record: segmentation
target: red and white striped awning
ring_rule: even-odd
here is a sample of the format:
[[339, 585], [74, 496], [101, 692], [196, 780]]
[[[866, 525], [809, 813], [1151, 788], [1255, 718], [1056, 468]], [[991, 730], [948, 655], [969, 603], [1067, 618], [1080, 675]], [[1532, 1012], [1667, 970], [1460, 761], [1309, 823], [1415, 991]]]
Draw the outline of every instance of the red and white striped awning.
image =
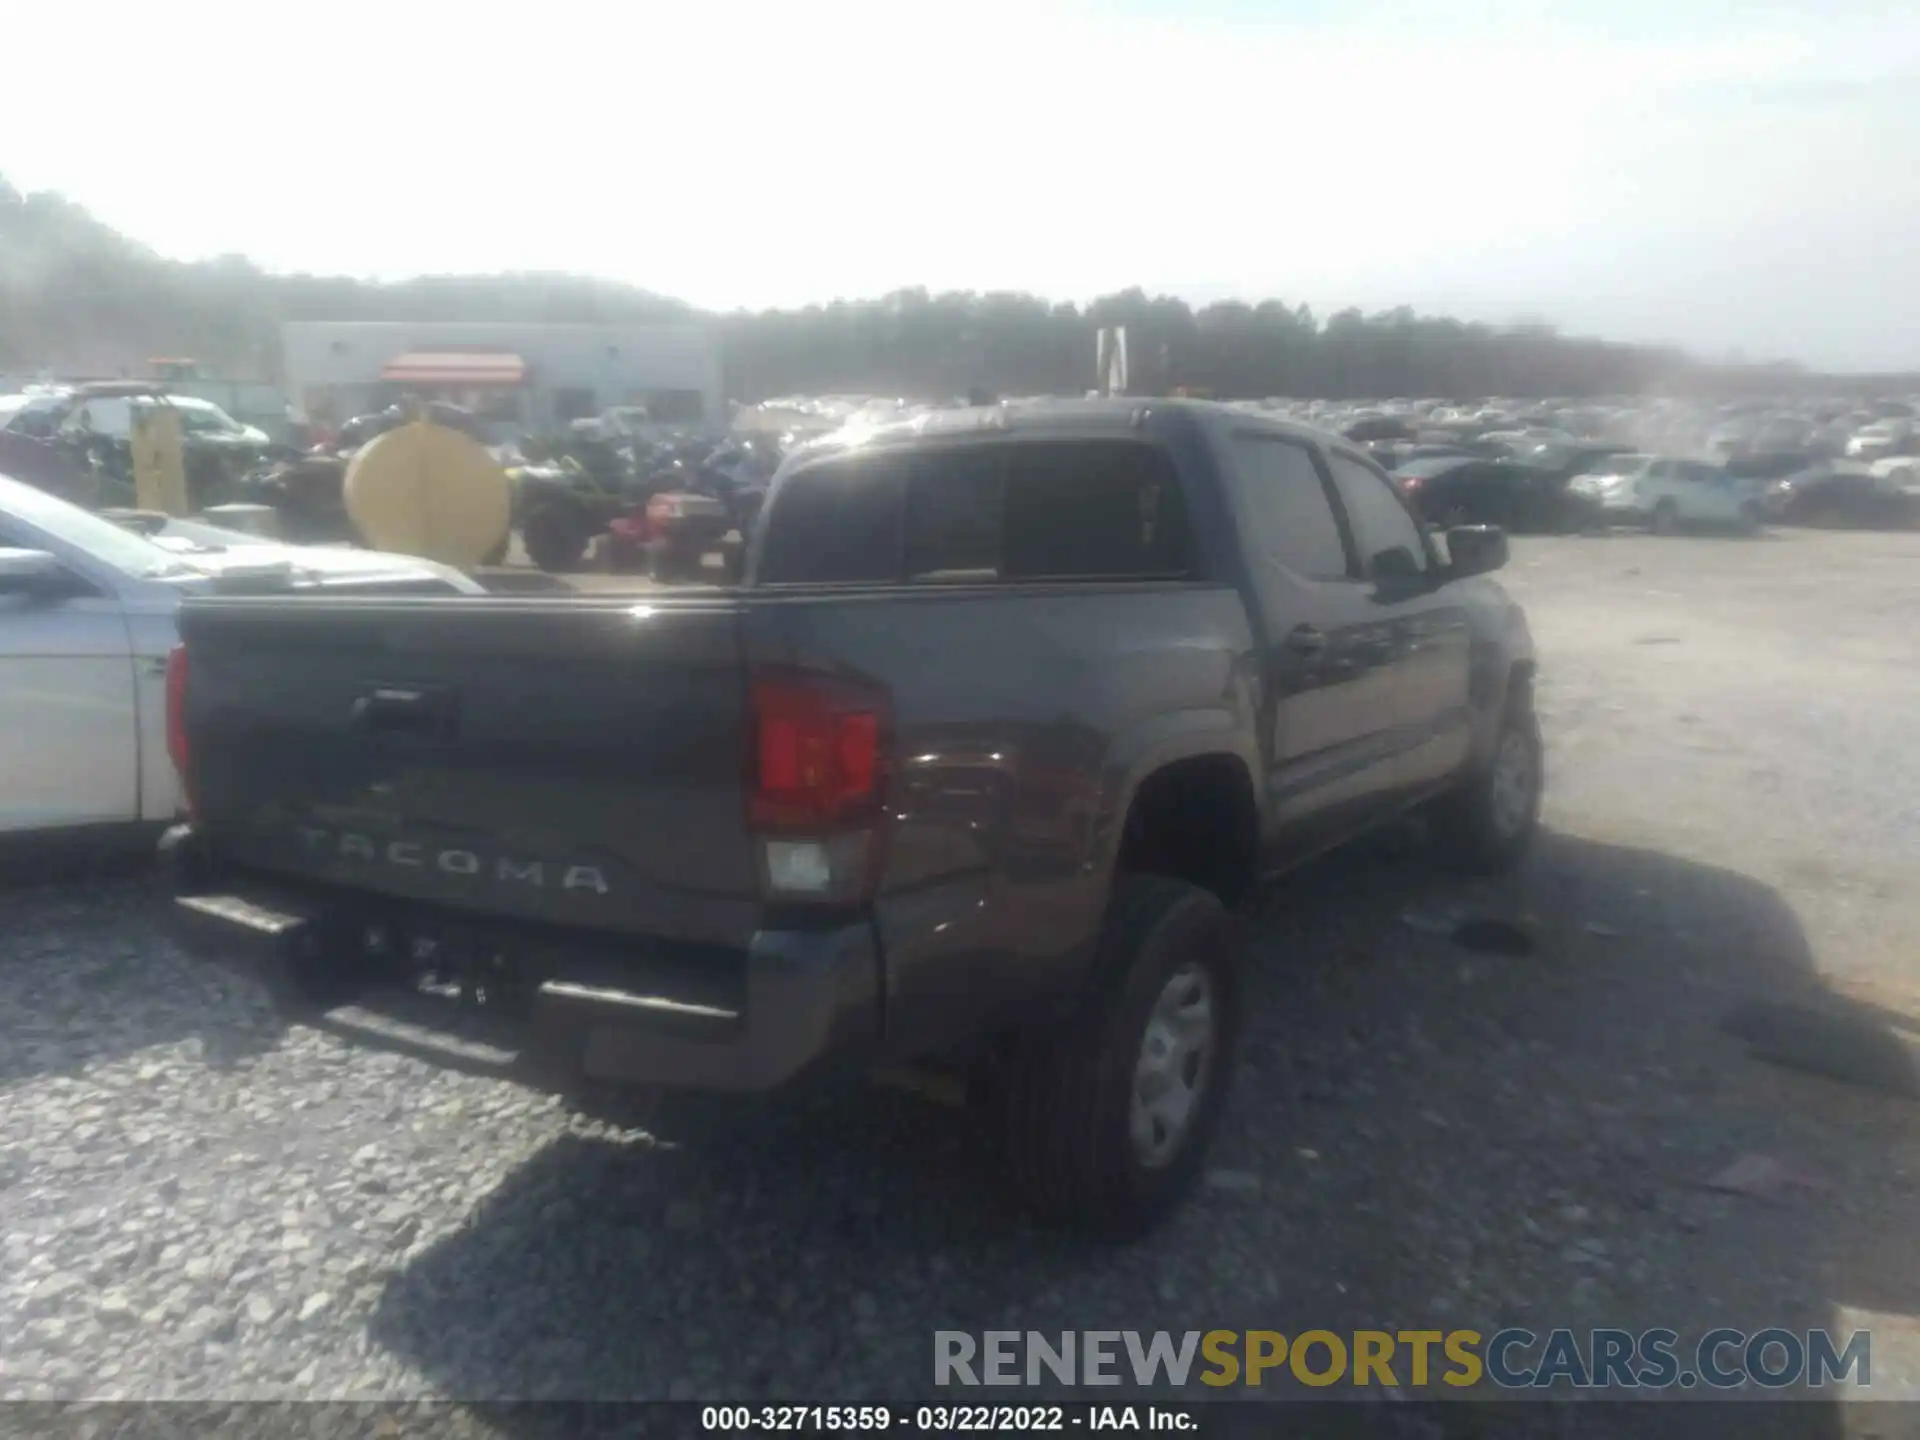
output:
[[405, 353], [390, 361], [382, 370], [382, 378], [388, 382], [453, 386], [511, 386], [520, 384], [525, 377], [526, 367], [520, 356], [506, 353], [458, 352], [422, 352]]

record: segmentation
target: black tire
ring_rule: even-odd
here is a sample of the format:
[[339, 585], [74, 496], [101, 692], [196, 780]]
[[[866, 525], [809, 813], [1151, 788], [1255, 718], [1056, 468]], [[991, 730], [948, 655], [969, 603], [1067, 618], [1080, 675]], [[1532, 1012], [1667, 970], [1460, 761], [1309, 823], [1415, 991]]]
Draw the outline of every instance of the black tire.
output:
[[[1123, 875], [1115, 881], [1085, 1001], [1068, 1019], [1024, 1038], [1012, 1060], [1004, 1096], [1008, 1168], [1016, 1194], [1038, 1218], [1113, 1240], [1131, 1239], [1155, 1227], [1190, 1192], [1200, 1172], [1232, 1080], [1239, 1000], [1228, 914], [1216, 896], [1185, 882], [1153, 875]], [[1184, 1125], [1163, 1137], [1170, 1148], [1159, 1157], [1145, 1157], [1131, 1136], [1137, 1074], [1157, 1004], [1182, 994], [1204, 994], [1209, 1002], [1211, 1040], [1192, 1080], [1193, 1101]], [[1205, 985], [1191, 986], [1186, 976], [1203, 975]]]
[[[1432, 816], [1437, 855], [1448, 867], [1469, 875], [1495, 875], [1511, 869], [1522, 859], [1536, 834], [1545, 781], [1544, 745], [1528, 687], [1511, 696], [1487, 760], [1476, 765], [1460, 785], [1435, 806]], [[1507, 787], [1513, 779], [1502, 765], [1524, 764], [1525, 803], [1517, 807]]]
[[1650, 527], [1653, 533], [1660, 535], [1672, 535], [1679, 530], [1679, 520], [1677, 507], [1672, 500], [1661, 500], [1653, 508], [1650, 518]]
[[564, 507], [550, 506], [536, 511], [528, 516], [522, 527], [522, 540], [529, 557], [538, 568], [549, 573], [567, 572], [577, 567], [584, 556], [590, 537], [584, 524]]

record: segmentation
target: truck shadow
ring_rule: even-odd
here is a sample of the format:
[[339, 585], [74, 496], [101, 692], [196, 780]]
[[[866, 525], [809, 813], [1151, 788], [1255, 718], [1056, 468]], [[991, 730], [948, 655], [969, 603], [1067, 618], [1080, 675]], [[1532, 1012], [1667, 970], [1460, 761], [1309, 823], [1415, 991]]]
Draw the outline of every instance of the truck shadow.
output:
[[[1904, 1315], [1920, 1292], [1920, 1256], [1891, 1212], [1851, 1202], [1846, 1187], [1920, 1154], [1920, 1128], [1908, 1103], [1759, 1065], [1721, 1027], [1725, 1014], [1750, 998], [1822, 999], [1806, 937], [1785, 901], [1754, 880], [1660, 854], [1548, 833], [1524, 873], [1500, 884], [1465, 885], [1387, 847], [1331, 859], [1263, 894], [1250, 911], [1245, 1060], [1206, 1187], [1161, 1234], [1122, 1250], [1098, 1248], [1028, 1226], [1001, 1198], [984, 1129], [910, 1097], [869, 1087], [728, 1103], [684, 1097], [640, 1117], [653, 1137], [566, 1138], [513, 1174], [455, 1233], [391, 1277], [371, 1322], [372, 1337], [449, 1395], [464, 1398], [924, 1399], [931, 1388], [933, 1329], [1252, 1329], [1669, 1327], [1690, 1338], [1713, 1326], [1848, 1329], [1835, 1304]], [[1751, 1412], [1741, 1434], [1841, 1435], [1837, 1406], [1809, 1403]], [[1442, 1406], [1438, 1434], [1530, 1434], [1533, 1407]], [[1744, 1156], [1776, 1185], [1726, 1194], [1708, 1184]]]

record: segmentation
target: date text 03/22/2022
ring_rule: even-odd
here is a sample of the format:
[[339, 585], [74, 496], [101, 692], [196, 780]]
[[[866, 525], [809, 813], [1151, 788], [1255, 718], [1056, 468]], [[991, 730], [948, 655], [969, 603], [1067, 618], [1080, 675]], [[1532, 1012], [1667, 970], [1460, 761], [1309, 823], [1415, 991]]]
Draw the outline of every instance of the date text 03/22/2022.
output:
[[814, 1434], [840, 1432], [883, 1432], [891, 1430], [928, 1434], [1105, 1431], [1189, 1432], [1198, 1428], [1198, 1417], [1185, 1407], [1148, 1404], [1004, 1405], [937, 1404], [910, 1407], [877, 1405], [854, 1406], [808, 1405], [702, 1406], [701, 1427], [708, 1432]]

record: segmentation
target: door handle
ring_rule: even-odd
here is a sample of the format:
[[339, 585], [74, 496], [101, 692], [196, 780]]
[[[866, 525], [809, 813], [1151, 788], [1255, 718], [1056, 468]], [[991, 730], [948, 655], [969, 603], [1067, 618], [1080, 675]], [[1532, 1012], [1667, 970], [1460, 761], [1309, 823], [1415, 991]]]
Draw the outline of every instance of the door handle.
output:
[[453, 696], [448, 691], [397, 686], [379, 686], [360, 696], [350, 709], [353, 724], [365, 730], [425, 739], [450, 739], [456, 725], [457, 707]]
[[1294, 628], [1287, 636], [1286, 641], [1287, 648], [1298, 654], [1308, 655], [1317, 654], [1323, 651], [1326, 645], [1326, 635], [1314, 626], [1304, 624]]

